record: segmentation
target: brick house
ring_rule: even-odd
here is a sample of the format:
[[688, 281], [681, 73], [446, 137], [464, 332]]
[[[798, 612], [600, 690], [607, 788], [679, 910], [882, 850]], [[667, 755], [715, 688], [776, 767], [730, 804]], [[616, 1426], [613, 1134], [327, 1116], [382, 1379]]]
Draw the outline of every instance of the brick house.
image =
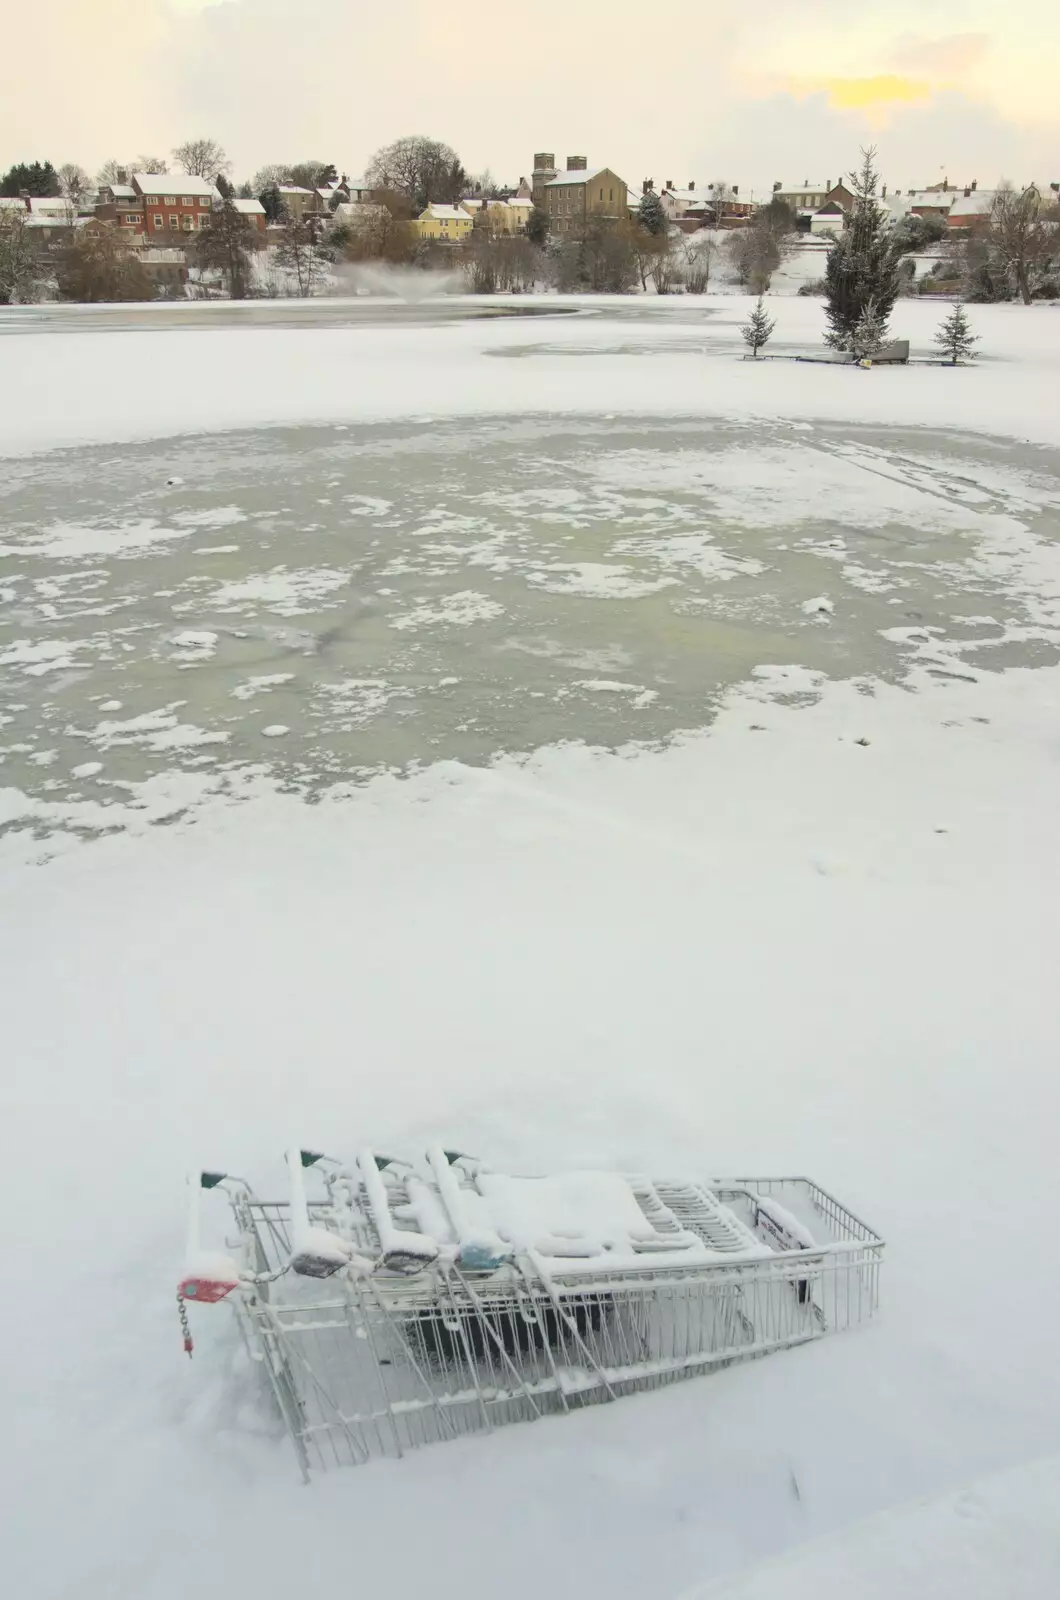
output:
[[152, 244], [168, 244], [176, 241], [182, 236], [209, 228], [213, 203], [219, 196], [215, 186], [207, 180], [185, 174], [146, 174], [133, 172], [130, 183], [142, 206], [144, 217], [143, 235]]
[[231, 201], [232, 206], [244, 219], [254, 234], [264, 242], [267, 224], [266, 212], [260, 201], [256, 199], [247, 199], [235, 197]]
[[216, 188], [206, 180], [185, 174], [150, 174], [134, 172], [126, 183], [126, 174], [119, 173], [119, 182], [101, 187], [95, 215], [101, 220], [113, 223], [125, 238], [160, 246], [174, 244], [184, 237], [209, 227], [213, 204], [218, 195]]
[[585, 156], [568, 156], [566, 171], [560, 173], [555, 167], [552, 153], [539, 153], [534, 156], [533, 200], [548, 215], [551, 232], [561, 234], [579, 229], [589, 217], [624, 219], [628, 216], [628, 188], [626, 182], [608, 167], [589, 171]]

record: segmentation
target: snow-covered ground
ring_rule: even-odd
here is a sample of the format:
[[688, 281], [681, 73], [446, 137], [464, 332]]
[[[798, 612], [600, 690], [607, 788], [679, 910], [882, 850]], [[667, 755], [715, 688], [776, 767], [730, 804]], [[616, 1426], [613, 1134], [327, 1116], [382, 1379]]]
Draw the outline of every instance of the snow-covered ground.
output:
[[[294, 1585], [427, 1586], [436, 1595], [568, 1593], [689, 1600], [906, 1594], [1038, 1600], [1060, 1576], [1060, 1422], [1057, 1128], [1060, 667], [973, 664], [942, 674], [928, 644], [895, 683], [836, 665], [825, 678], [795, 657], [731, 685], [714, 720], [656, 750], [561, 745], [471, 768], [453, 760], [300, 799], [263, 763], [223, 792], [198, 784], [177, 741], [159, 827], [126, 826], [35, 865], [21, 797], [0, 790], [10, 849], [0, 876], [0, 1168], [8, 1233], [3, 1320], [5, 1569], [12, 1591], [37, 1598], [289, 1593]], [[183, 1171], [198, 1164], [267, 1176], [293, 1140], [348, 1152], [367, 1141], [416, 1148], [437, 1135], [509, 1169], [592, 1164], [699, 1176], [723, 1170], [810, 1172], [888, 1239], [880, 1319], [869, 1329], [657, 1393], [323, 1477], [303, 1491], [221, 1311], [197, 1308], [195, 1361], [182, 1357], [174, 1300]], [[857, 371], [735, 360], [746, 301], [726, 296], [700, 322], [663, 308], [461, 328], [22, 334], [0, 341], [0, 435], [10, 456], [89, 441], [112, 443], [209, 429], [434, 415], [674, 416], [949, 428], [974, 461], [974, 431], [1040, 451], [1040, 471], [1020, 452], [946, 494], [947, 515], [1003, 491], [1006, 523], [970, 528], [999, 616], [1049, 657], [1060, 624], [1053, 499], [1060, 432], [1060, 312], [1004, 306], [975, 312], [984, 358], [974, 370]], [[894, 479], [866, 474], [830, 512], [861, 535], [903, 516]], [[804, 531], [817, 514], [804, 472], [786, 455], [778, 479], [747, 486]], [[820, 335], [820, 304], [778, 299], [778, 349], [811, 348]], [[926, 351], [939, 309], [909, 302], [894, 325]], [[39, 657], [1, 666], [4, 716]], [[652, 467], [633, 452], [607, 464], [620, 492]], [[702, 490], [740, 515], [739, 488], [714, 476]], [[194, 659], [211, 646], [192, 618], [176, 648]], [[124, 382], [129, 371], [166, 371], [157, 387]], [[228, 544], [230, 530], [198, 530], [203, 545]]]

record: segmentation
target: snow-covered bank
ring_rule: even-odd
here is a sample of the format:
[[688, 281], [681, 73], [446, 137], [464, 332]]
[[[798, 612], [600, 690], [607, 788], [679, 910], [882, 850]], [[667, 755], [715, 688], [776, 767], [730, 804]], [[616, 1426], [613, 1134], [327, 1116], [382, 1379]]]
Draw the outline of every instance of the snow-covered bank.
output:
[[[1060, 1022], [1054, 1000], [1060, 860], [1056, 845], [1058, 672], [1042, 670], [904, 689], [834, 684], [812, 708], [778, 705], [773, 681], [735, 694], [716, 727], [656, 756], [554, 751], [480, 772], [445, 765], [314, 807], [271, 792], [142, 838], [116, 837], [3, 877], [4, 1205], [19, 1234], [9, 1258], [2, 1354], [19, 1383], [7, 1402], [9, 1567], [15, 1587], [40, 1597], [115, 1595], [285, 1593], [308, 1574], [331, 1585], [351, 1570], [377, 1588], [416, 1528], [416, 1549], [437, 1595], [466, 1593], [466, 1565], [442, 1557], [474, 1506], [475, 1561], [518, 1600], [540, 1593], [539, 1564], [510, 1561], [513, 1547], [548, 1550], [580, 1593], [694, 1595], [707, 1580], [888, 1507], [1049, 1452], [1060, 1424], [1060, 1284], [1046, 1253], [1060, 1223], [1053, 1157]], [[840, 1192], [889, 1239], [881, 1322], [872, 1330], [609, 1407], [338, 1474], [300, 1492], [287, 1449], [265, 1426], [223, 1316], [200, 1311], [196, 1362], [183, 1362], [172, 1295], [183, 1168], [195, 1161], [262, 1173], [292, 1140], [416, 1144], [434, 1133], [514, 1167], [592, 1163], [682, 1171], [807, 1169]]]
[[[104, 364], [99, 334], [17, 335], [0, 340], [0, 452], [8, 455], [63, 445], [296, 422], [498, 413], [698, 414], [736, 418], [785, 418], [956, 426], [1054, 444], [1060, 442], [1060, 309], [1046, 305], [974, 307], [971, 319], [982, 340], [980, 364], [957, 371], [939, 368], [882, 369], [869, 373], [826, 366], [744, 361], [739, 331], [751, 303], [746, 296], [720, 295], [694, 299], [554, 298], [554, 304], [577, 304], [584, 315], [462, 323], [439, 327], [280, 329], [234, 327], [112, 334], [122, 351], [122, 366]], [[819, 352], [825, 326], [820, 300], [775, 296], [769, 304], [777, 325], [769, 353]], [[914, 354], [933, 354], [932, 337], [942, 313], [938, 305], [903, 299], [891, 319], [894, 334], [911, 339]]]

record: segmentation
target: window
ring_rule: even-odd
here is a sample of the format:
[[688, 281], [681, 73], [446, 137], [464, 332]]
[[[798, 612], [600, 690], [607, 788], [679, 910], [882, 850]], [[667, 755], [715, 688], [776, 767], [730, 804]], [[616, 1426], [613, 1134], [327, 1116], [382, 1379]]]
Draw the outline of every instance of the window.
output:
[[179, 227], [179, 216], [175, 214], [170, 214], [169, 219], [169, 228], [176, 231]]
[[207, 214], [202, 214], [199, 219], [199, 223], [200, 229], [207, 229], [210, 225], [210, 216]]
[[156, 213], [153, 216], [153, 227], [157, 230], [161, 230], [164, 225], [164, 219], [162, 214]]
[[123, 220], [125, 224], [135, 226], [140, 220], [138, 213], [126, 213]]
[[168, 206], [173, 206], [177, 204], [177, 200], [175, 195], [166, 195], [164, 198], [164, 204]]
[[211, 203], [209, 199], [205, 198], [200, 198], [198, 202], [200, 209], [208, 209]]
[[194, 204], [194, 197], [185, 195], [181, 197], [181, 204], [186, 207], [192, 207]]
[[182, 217], [182, 227], [183, 231], [191, 231], [194, 226], [194, 219], [189, 216]]

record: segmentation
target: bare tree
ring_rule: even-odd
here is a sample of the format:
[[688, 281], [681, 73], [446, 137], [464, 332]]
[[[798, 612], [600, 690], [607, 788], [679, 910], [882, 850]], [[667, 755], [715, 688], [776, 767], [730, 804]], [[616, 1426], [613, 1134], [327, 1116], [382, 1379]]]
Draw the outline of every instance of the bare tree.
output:
[[85, 201], [91, 189], [91, 182], [88, 175], [82, 167], [74, 163], [65, 163], [58, 169], [58, 173], [62, 194], [76, 213]]
[[25, 208], [12, 206], [0, 208], [0, 305], [23, 304], [30, 302], [35, 298], [38, 282], [36, 259], [27, 230], [29, 214]]
[[1052, 256], [1060, 253], [1060, 235], [1037, 189], [1031, 186], [1018, 193], [1009, 183], [1003, 183], [996, 192], [990, 219], [990, 240], [998, 258], [1011, 276], [1025, 305], [1032, 302], [1033, 279], [1037, 268]]
[[455, 151], [442, 142], [421, 136], [408, 136], [400, 139], [376, 152], [369, 162], [365, 175], [371, 187], [397, 190], [406, 196], [417, 215], [430, 202], [451, 203], [458, 199], [467, 185], [467, 175]]
[[716, 230], [722, 226], [727, 207], [732, 201], [734, 197], [734, 192], [727, 180], [717, 179], [707, 187], [714, 214], [714, 225]]
[[229, 297], [234, 300], [248, 298], [250, 291], [251, 229], [246, 217], [237, 210], [230, 197], [211, 214], [209, 228], [199, 233], [197, 240], [197, 256], [201, 267], [218, 270]]
[[656, 267], [661, 257], [665, 257], [669, 250], [669, 240], [666, 234], [656, 234], [637, 221], [631, 221], [626, 230], [626, 236], [639, 278], [642, 290], [646, 291], [649, 279], [654, 279]]
[[107, 186], [120, 182], [119, 173], [129, 170], [114, 158], [104, 163], [97, 173], [96, 180], [100, 187]]
[[369, 203], [351, 209], [350, 220], [336, 225], [330, 236], [331, 241], [342, 250], [344, 258], [352, 262], [384, 261], [394, 264], [408, 263], [419, 240], [418, 231], [410, 219], [408, 203], [405, 198], [382, 190]]
[[150, 175], [159, 175], [168, 173], [168, 163], [160, 157], [147, 155], [138, 155], [133, 165], [133, 170]]
[[322, 246], [314, 229], [304, 221], [290, 219], [284, 224], [277, 249], [277, 261], [291, 279], [299, 297], [310, 297], [320, 284], [330, 260], [330, 253]]
[[187, 141], [174, 149], [172, 153], [175, 160], [183, 171], [189, 175], [212, 179], [218, 174], [230, 172], [231, 164], [219, 142], [210, 138], [198, 138]]
[[707, 292], [715, 255], [717, 248], [713, 240], [704, 229], [693, 235], [683, 235], [680, 246], [683, 259], [683, 270], [686, 292], [692, 294], [702, 294]]
[[289, 164], [274, 164], [265, 165], [255, 173], [251, 181], [253, 195], [260, 196], [263, 191], [291, 182], [291, 168]]

